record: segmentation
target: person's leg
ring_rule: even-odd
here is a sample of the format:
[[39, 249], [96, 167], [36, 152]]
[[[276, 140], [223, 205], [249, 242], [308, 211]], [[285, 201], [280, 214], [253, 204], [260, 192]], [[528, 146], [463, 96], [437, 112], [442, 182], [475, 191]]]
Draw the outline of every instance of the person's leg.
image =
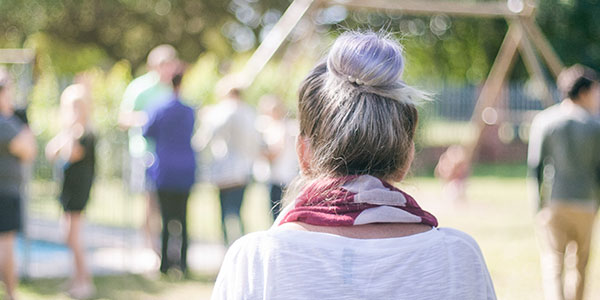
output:
[[543, 288], [546, 300], [560, 300], [564, 299], [562, 278], [563, 273], [564, 259], [566, 247], [568, 240], [563, 221], [561, 215], [560, 210], [552, 207], [546, 207], [541, 210], [536, 217], [537, 219], [537, 234], [539, 243], [542, 272]]
[[595, 215], [596, 214], [585, 210], [573, 209], [569, 215], [569, 220], [571, 224], [572, 231], [571, 238], [574, 242], [576, 246], [574, 249], [571, 262], [565, 265], [565, 299], [570, 300], [582, 300], [584, 295], [584, 289], [586, 268], [588, 261]]
[[227, 231], [226, 220], [229, 209], [230, 210], [228, 206], [229, 204], [229, 198], [230, 198], [229, 194], [229, 189], [219, 189], [219, 197], [221, 212], [221, 224], [223, 239], [225, 244], [229, 246], [229, 241]]
[[237, 218], [238, 224], [239, 224], [240, 236], [236, 237], [237, 239], [245, 234], [245, 227], [242, 220], [241, 215], [241, 208], [243, 201], [246, 188], [246, 185], [240, 187], [235, 190], [232, 199], [232, 203], [234, 211], [234, 213]]
[[171, 218], [170, 211], [170, 201], [168, 193], [160, 190], [157, 192], [160, 211], [162, 218], [161, 248], [161, 257], [160, 272], [167, 273], [170, 266], [169, 258], [168, 254], [169, 236], [170, 238], [168, 227], [169, 222]]
[[273, 220], [277, 219], [278, 215], [281, 210], [281, 200], [283, 192], [283, 186], [274, 183], [270, 185], [270, 193], [271, 211], [273, 218]]
[[147, 190], [144, 194], [146, 205], [146, 217], [144, 227], [145, 232], [147, 241], [147, 245], [157, 253], [159, 253], [159, 246], [157, 241], [161, 227], [161, 211], [158, 198], [157, 192], [154, 190]]
[[[220, 190], [221, 214], [221, 220], [225, 244], [228, 245], [234, 240], [244, 234], [244, 227], [241, 220], [240, 212], [244, 194], [245, 186], [240, 186], [236, 187], [233, 187]], [[235, 228], [233, 227], [233, 222], [235, 222]]]
[[90, 277], [86, 266], [84, 250], [81, 243], [80, 236], [81, 229], [82, 223], [82, 215], [80, 211], [72, 211], [70, 212], [66, 212], [66, 216], [68, 225], [67, 244], [71, 249], [73, 253], [75, 269], [74, 283], [88, 281]]
[[181, 224], [181, 243], [179, 267], [184, 274], [187, 272], [187, 252], [188, 244], [187, 221], [187, 206], [189, 195], [189, 191], [178, 193], [177, 200], [177, 219]]
[[74, 296], [84, 298], [92, 295], [94, 291], [90, 273], [87, 267], [85, 256], [85, 251], [81, 241], [81, 231], [83, 224], [83, 216], [81, 211], [66, 211], [65, 215], [67, 222], [68, 229], [66, 242], [73, 254], [75, 271], [72, 282], [72, 286], [69, 292]]
[[6, 290], [6, 294], [7, 300], [11, 300], [15, 299], [15, 290], [18, 283], [18, 278], [15, 269], [14, 250], [15, 232], [13, 231], [6, 232], [0, 233], [0, 276], [5, 285]]

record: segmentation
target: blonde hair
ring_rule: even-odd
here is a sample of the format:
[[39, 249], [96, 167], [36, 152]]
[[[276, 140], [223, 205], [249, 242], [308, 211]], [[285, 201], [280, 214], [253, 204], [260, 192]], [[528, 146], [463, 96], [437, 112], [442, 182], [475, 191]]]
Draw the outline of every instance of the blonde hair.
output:
[[[79, 111], [77, 113], [83, 114], [83, 118], [86, 122], [90, 121], [88, 119], [90, 112], [90, 107], [88, 91], [85, 85], [81, 84], [72, 84], [65, 89], [61, 95], [60, 99], [61, 109], [63, 116], [67, 115], [73, 118], [75, 113], [75, 106], [78, 106]], [[71, 121], [69, 120], [63, 120], [66, 121]]]

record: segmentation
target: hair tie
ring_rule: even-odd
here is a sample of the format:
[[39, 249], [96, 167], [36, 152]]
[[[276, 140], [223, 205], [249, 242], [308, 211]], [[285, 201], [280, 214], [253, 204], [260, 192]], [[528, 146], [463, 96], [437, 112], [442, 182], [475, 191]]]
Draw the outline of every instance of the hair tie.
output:
[[362, 85], [365, 83], [359, 79], [355, 78], [352, 76], [348, 76], [347, 78], [349, 82], [354, 83], [356, 83], [358, 85]]

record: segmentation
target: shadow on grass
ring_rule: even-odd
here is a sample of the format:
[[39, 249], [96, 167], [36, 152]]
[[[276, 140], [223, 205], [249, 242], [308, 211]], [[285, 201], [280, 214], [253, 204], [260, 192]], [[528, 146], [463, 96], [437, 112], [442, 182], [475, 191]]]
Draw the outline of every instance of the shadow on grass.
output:
[[[216, 279], [216, 275], [212, 274], [190, 274], [183, 279], [177, 279], [162, 275], [153, 274], [149, 275], [129, 274], [123, 274], [119, 275], [115, 275], [95, 276], [93, 280], [97, 290], [94, 299], [136, 299], [144, 296], [157, 295], [187, 284], [199, 283], [212, 285]], [[65, 284], [68, 280], [64, 278], [49, 278], [47, 279], [26, 279], [21, 282], [19, 289], [28, 293], [47, 296], [51, 297], [65, 294]]]

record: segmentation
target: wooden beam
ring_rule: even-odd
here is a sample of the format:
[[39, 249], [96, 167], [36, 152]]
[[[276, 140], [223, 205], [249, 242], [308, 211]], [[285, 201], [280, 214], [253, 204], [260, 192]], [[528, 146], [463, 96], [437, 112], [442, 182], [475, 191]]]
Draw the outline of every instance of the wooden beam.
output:
[[267, 35], [253, 54], [247, 63], [241, 73], [240, 83], [242, 88], [247, 87], [252, 84], [257, 75], [261, 72], [264, 67], [301, 19], [314, 2], [314, 0], [294, 0], [276, 24]]
[[[541, 100], [544, 106], [548, 107], [556, 103], [552, 93], [550, 87], [549, 87], [540, 62], [531, 43], [526, 34], [523, 34], [519, 45], [519, 49], [524, 62], [527, 69], [532, 79], [537, 82], [541, 86], [542, 90], [542, 98]], [[518, 26], [522, 29], [521, 23], [517, 21], [514, 25]]]
[[516, 57], [518, 45], [519, 45], [523, 34], [519, 26], [515, 26], [514, 24], [510, 24], [508, 31], [502, 43], [498, 54], [493, 64], [487, 79], [484, 84], [476, 103], [471, 120], [475, 124], [477, 132], [475, 140], [466, 147], [468, 161], [472, 161], [474, 157], [482, 136], [482, 133], [486, 125], [483, 119], [482, 115], [485, 109], [489, 107], [494, 107], [498, 99], [503, 85], [514, 63]]
[[545, 37], [538, 25], [534, 21], [532, 16], [528, 18], [523, 18], [521, 21], [524, 29], [527, 34], [531, 39], [543, 58], [546, 62], [550, 70], [553, 74], [556, 79], [564, 67], [564, 65], [559, 57], [556, 53], [553, 48], [549, 42]]
[[530, 16], [534, 10], [528, 8], [527, 3], [524, 4], [524, 9], [519, 12], [514, 12], [509, 9], [505, 1], [474, 2], [419, 0], [329, 0], [328, 3], [333, 4], [337, 4], [352, 8], [361, 8], [381, 10], [381, 9], [390, 10], [397, 10], [407, 14], [442, 14], [464, 16], [500, 18], [509, 18], [517, 16]]
[[0, 63], [11, 64], [25, 64], [33, 62], [35, 55], [35, 51], [32, 49], [0, 49]]

